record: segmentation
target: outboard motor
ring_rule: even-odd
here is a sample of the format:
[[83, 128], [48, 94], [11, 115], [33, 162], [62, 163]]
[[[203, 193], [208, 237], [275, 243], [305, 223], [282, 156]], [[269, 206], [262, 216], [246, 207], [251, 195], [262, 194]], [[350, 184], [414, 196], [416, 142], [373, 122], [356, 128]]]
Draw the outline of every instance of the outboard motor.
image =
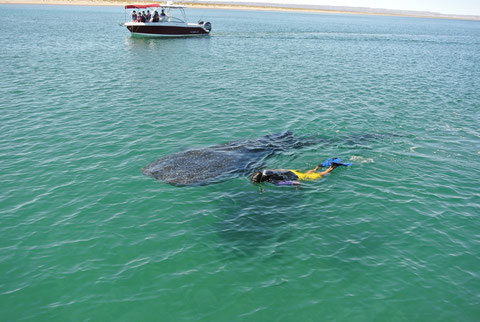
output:
[[204, 28], [210, 32], [212, 28], [212, 26], [210, 22], [206, 22], [205, 24], [204, 22]]

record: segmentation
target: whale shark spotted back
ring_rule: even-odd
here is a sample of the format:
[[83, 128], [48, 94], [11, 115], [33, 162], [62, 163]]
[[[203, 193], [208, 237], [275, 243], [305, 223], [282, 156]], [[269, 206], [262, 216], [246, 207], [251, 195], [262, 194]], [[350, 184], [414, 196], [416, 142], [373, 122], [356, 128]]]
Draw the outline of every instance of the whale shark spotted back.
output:
[[204, 185], [217, 182], [230, 175], [238, 173], [247, 173], [260, 166], [261, 161], [278, 151], [285, 151], [294, 148], [299, 148], [312, 143], [300, 140], [289, 131], [282, 133], [267, 135], [254, 139], [238, 140], [221, 145], [212, 146], [200, 149], [193, 149], [172, 154], [161, 158], [149, 164], [141, 170], [143, 174], [165, 182], [169, 184], [181, 186], [192, 185]]

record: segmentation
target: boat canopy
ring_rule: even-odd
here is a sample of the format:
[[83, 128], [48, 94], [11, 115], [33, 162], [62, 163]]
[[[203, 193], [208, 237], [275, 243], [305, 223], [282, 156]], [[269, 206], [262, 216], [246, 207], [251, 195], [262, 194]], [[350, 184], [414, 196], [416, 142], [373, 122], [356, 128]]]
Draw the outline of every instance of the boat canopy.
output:
[[127, 5], [126, 4], [125, 9], [142, 9], [155, 7], [170, 8], [184, 8], [184, 6], [178, 5], [161, 5], [157, 3], [153, 4], [139, 5]]
[[143, 9], [153, 7], [160, 7], [160, 5], [158, 4], [148, 4], [146, 5], [127, 5], [126, 4], [125, 9]]

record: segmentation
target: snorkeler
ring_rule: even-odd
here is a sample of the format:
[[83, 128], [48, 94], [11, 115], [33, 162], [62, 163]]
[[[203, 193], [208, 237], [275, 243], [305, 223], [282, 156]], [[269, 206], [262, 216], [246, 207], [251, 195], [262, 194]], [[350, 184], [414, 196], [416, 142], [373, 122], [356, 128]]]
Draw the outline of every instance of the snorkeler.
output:
[[[350, 166], [352, 163], [342, 163], [338, 157], [333, 159], [329, 159], [321, 164], [317, 165], [314, 169], [309, 170], [305, 172], [300, 172], [295, 170], [273, 169], [269, 169], [261, 171], [257, 171], [251, 175], [250, 179], [252, 183], [258, 183], [267, 182], [272, 183], [278, 185], [300, 185], [300, 182], [296, 180], [313, 180], [321, 178], [339, 166]], [[326, 166], [330, 167], [326, 170], [321, 172], [317, 172], [320, 168]]]

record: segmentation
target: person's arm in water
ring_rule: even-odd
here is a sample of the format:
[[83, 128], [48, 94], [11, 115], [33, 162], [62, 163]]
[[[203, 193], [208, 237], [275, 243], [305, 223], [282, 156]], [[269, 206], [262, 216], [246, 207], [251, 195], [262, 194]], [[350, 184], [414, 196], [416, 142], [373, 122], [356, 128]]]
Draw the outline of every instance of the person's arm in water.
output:
[[[327, 174], [337, 167], [339, 165], [335, 164], [332, 164], [328, 169], [322, 172], [319, 172], [318, 174], [323, 176]], [[314, 169], [306, 171], [305, 173], [316, 173], [316, 172], [320, 167], [320, 165], [317, 165]]]

